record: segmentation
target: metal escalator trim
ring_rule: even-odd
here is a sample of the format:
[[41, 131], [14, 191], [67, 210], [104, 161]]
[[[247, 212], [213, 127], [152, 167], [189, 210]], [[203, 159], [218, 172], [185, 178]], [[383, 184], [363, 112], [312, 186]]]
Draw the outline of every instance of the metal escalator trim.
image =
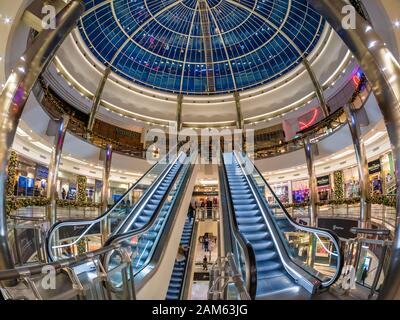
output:
[[223, 209], [223, 217], [226, 217], [229, 224], [229, 232], [230, 240], [228, 243], [225, 236], [225, 253], [230, 252], [235, 252], [234, 247], [233, 249], [234, 243], [232, 237], [233, 235], [243, 250], [245, 256], [246, 274], [246, 287], [251, 299], [255, 299], [257, 290], [257, 271], [255, 250], [252, 245], [243, 235], [239, 230], [239, 228], [234, 209], [232, 198], [228, 192], [229, 189], [227, 173], [223, 155], [221, 152], [221, 162], [219, 170], [221, 205]]
[[[51, 227], [47, 233], [46, 240], [46, 249], [48, 257], [51, 261], [55, 261], [53, 254], [51, 249], [65, 247], [70, 246], [78, 242], [83, 236], [87, 234], [94, 225], [102, 221], [118, 207], [124, 199], [126, 195], [134, 189], [142, 180], [152, 170], [162, 161], [169, 161], [167, 160], [175, 149], [173, 149], [158, 162], [148, 169], [142, 177], [134, 183], [114, 205], [103, 214], [95, 219], [87, 220], [83, 220], [77, 219], [66, 221], [60, 221], [56, 223]], [[89, 225], [79, 238], [75, 241], [66, 245], [51, 247], [51, 241], [53, 237], [55, 232], [62, 227], [69, 226], [73, 226], [75, 225]], [[146, 195], [152, 188], [151, 185], [150, 187], [141, 198], [138, 203], [134, 205], [131, 211], [132, 212], [140, 202], [144, 199]], [[153, 183], [152, 185], [161, 177], [167, 169], [171, 167], [170, 165], [167, 165]]]
[[[112, 235], [122, 233], [122, 234], [128, 232], [133, 223], [134, 223], [139, 215], [148, 203], [152, 196], [157, 192], [158, 188], [165, 180], [167, 176], [173, 169], [180, 159], [184, 154], [182, 151], [176, 158], [172, 164], [168, 167], [168, 171], [164, 173], [163, 177], [161, 179], [157, 179], [156, 185], [152, 185], [152, 187], [148, 190], [149, 192], [146, 196], [147, 201], [140, 201], [140, 207], [134, 206], [134, 208], [128, 216], [124, 220], [115, 231]], [[174, 177], [178, 176], [179, 168]], [[123, 227], [126, 223], [127, 227]], [[144, 196], [140, 199], [144, 199], [145, 194]], [[124, 229], [123, 232], [119, 230]], [[130, 216], [134, 214], [133, 217]], [[139, 205], [139, 202], [136, 204]], [[167, 190], [168, 191], [169, 187]]]
[[[195, 220], [195, 218], [193, 218], [192, 227], [191, 225], [190, 234], [189, 249], [187, 255], [188, 258], [185, 261], [184, 269], [181, 276], [180, 274], [179, 277], [180, 282], [179, 287], [179, 291], [177, 297], [180, 301], [184, 299], [184, 292], [187, 285], [187, 276], [191, 274], [191, 273], [192, 272], [188, 273], [190, 263], [192, 263], [194, 257], [191, 257], [192, 252], [193, 248], [191, 247], [196, 244], [195, 243], [194, 239], [198, 238], [197, 237], [197, 233], [194, 228], [197, 228], [198, 223]], [[176, 261], [171, 275], [167, 292], [166, 297], [167, 298], [169, 294], [173, 277], [176, 276], [174, 273], [176, 263]], [[180, 245], [182, 244], [182, 240], [185, 232], [185, 228], [187, 224], [185, 221], [185, 224], [183, 228], [181, 236]]]
[[[252, 164], [253, 168], [262, 179], [263, 182], [268, 188], [280, 208], [284, 213], [285, 218], [287, 219], [292, 226], [299, 230], [317, 234], [317, 233], [332, 239], [338, 253], [337, 257], [339, 261], [338, 262], [338, 268], [335, 274], [332, 279], [326, 282], [321, 282], [321, 287], [324, 288], [329, 287], [337, 281], [341, 275], [343, 267], [344, 261], [344, 254], [343, 249], [340, 244], [340, 239], [336, 233], [328, 229], [312, 227], [301, 225], [295, 221], [293, 219], [287, 211], [268, 183], [255, 165], [256, 164]], [[261, 198], [262, 202], [266, 202], [262, 196]], [[308, 272], [307, 270], [304, 271]]]
[[[191, 235], [189, 245], [189, 250], [188, 250], [186, 262], [182, 278], [182, 281], [180, 289], [179, 298], [181, 300], [187, 298], [188, 283], [190, 283], [189, 278], [192, 272], [192, 267], [194, 259], [194, 256], [191, 254], [194, 252], [197, 239], [198, 225], [198, 221], [195, 220], [195, 216], [194, 215], [192, 224]], [[184, 231], [185, 230], [183, 230], [182, 235]]]
[[145, 266], [141, 268], [140, 272], [136, 273], [135, 277], [136, 289], [138, 290], [146, 285], [147, 283], [157, 271], [165, 254], [166, 244], [168, 244], [171, 237], [171, 233], [170, 230], [175, 226], [177, 219], [177, 214], [181, 205], [183, 199], [188, 190], [188, 186], [193, 173], [194, 168], [195, 164], [190, 164], [183, 180], [180, 186], [179, 191], [175, 199], [162, 232], [161, 232], [155, 248], [149, 262]]
[[308, 292], [314, 293], [320, 284], [315, 278], [307, 273], [299, 266], [292, 261], [285, 247], [278, 231], [274, 225], [271, 216], [266, 214], [266, 209], [263, 205], [258, 196], [259, 195], [255, 190], [255, 188], [249, 179], [241, 164], [240, 160], [236, 156], [235, 152], [232, 152], [233, 156], [235, 157], [242, 174], [245, 178], [252, 194], [255, 200], [267, 226], [269, 232], [281, 261], [285, 269], [296, 281], [303, 282], [302, 285]]
[[[164, 244], [168, 243], [170, 236], [169, 232], [163, 232], [159, 232], [158, 240], [155, 241], [155, 247], [151, 256], [149, 253], [147, 260], [139, 271], [135, 272], [135, 279], [138, 278], [138, 282], [135, 283], [136, 288], [139, 289], [145, 285], [158, 268], [164, 254], [165, 248]], [[173, 180], [151, 219], [145, 226], [138, 230], [131, 231], [123, 234], [111, 236], [107, 241], [105, 245], [121, 245], [125, 240], [146, 232], [153, 227], [153, 225], [164, 206], [164, 203], [177, 179], [181, 170], [184, 170], [184, 164], [180, 167], [179, 171], [175, 176]], [[190, 164], [190, 158], [189, 161], [188, 167], [183, 180], [178, 189], [177, 196], [174, 198], [170, 212], [166, 219], [163, 230], [170, 230], [171, 226], [175, 224], [177, 212], [181, 201], [186, 191], [188, 182], [189, 182], [192, 175], [194, 165]], [[106, 270], [108, 269], [110, 259], [112, 252], [110, 251], [105, 256], [103, 260]], [[183, 186], [185, 188], [182, 193]]]

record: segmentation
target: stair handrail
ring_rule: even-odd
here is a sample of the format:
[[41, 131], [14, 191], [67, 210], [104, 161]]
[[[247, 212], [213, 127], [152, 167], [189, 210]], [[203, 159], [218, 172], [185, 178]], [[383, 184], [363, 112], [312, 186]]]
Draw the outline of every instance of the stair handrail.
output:
[[[227, 191], [229, 190], [227, 179], [227, 174], [223, 154], [221, 151], [221, 171], [222, 176], [220, 180], [221, 183], [220, 188], [222, 187], [223, 191], [221, 194], [221, 204], [223, 203], [222, 199], [222, 195], [225, 194], [226, 196], [227, 215], [230, 228], [231, 232], [231, 237], [233, 235], [238, 242], [243, 251], [245, 256], [246, 274], [246, 282], [247, 290], [250, 295], [251, 299], [255, 299], [257, 290], [257, 271], [255, 251], [251, 243], [242, 234], [239, 230], [238, 222], [234, 213], [234, 208], [232, 199]], [[231, 247], [232, 251], [235, 249]], [[231, 246], [232, 244], [232, 238], [231, 240]]]
[[[46, 240], [46, 246], [47, 254], [50, 260], [54, 262], [53, 249], [58, 248], [69, 247], [79, 242], [90, 230], [93, 226], [101, 222], [107, 218], [122, 202], [129, 193], [140, 184], [141, 181], [159, 164], [163, 161], [168, 162], [178, 147], [177, 145], [159, 161], [146, 171], [146, 173], [129, 188], [119, 200], [109, 209], [105, 213], [94, 219], [86, 220], [78, 219], [74, 219], [66, 221], [58, 221], [51, 227], [47, 233]], [[71, 243], [55, 246], [51, 243], [56, 231], [61, 228], [67, 226], [73, 226], [76, 225], [84, 225], [88, 226], [78, 238]], [[126, 220], [147, 197], [147, 196], [159, 182], [163, 180], [164, 176], [166, 176], [171, 169], [174, 163], [176, 162], [180, 155], [179, 153], [173, 162], [166, 166], [142, 196], [138, 202], [130, 209], [130, 212], [124, 220], [120, 223], [120, 227]]]
[[[321, 282], [321, 288], [325, 288], [329, 287], [333, 284], [339, 279], [341, 275], [344, 262], [344, 254], [343, 249], [340, 244], [340, 240], [337, 234], [330, 230], [322, 228], [306, 226], [300, 224], [295, 221], [290, 215], [275, 193], [266, 180], [255, 165], [241, 152], [234, 151], [233, 153], [237, 160], [239, 165], [242, 167], [242, 164], [247, 160], [256, 172], [262, 179], [263, 183], [266, 185], [273, 196], [276, 202], [284, 214], [284, 216], [294, 228], [317, 235], [317, 234], [321, 234], [331, 239], [336, 247], [338, 263], [337, 264], [338, 266], [334, 275], [329, 281], [325, 281]], [[266, 208], [269, 208], [265, 197], [260, 197], [262, 201], [266, 204]], [[289, 254], [290, 259], [295, 263], [298, 264], [293, 260]], [[304, 270], [308, 273], [310, 271]], [[316, 237], [321, 241], [318, 236]]]

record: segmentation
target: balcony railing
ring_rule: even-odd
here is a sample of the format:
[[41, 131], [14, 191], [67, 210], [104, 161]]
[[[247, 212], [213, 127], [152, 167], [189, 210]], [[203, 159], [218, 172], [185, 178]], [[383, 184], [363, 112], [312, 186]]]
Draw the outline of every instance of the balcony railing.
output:
[[51, 88], [46, 84], [44, 79], [41, 76], [34, 89], [37, 98], [43, 108], [52, 119], [58, 119], [62, 117], [62, 115], [66, 114], [70, 116], [70, 120], [68, 126], [68, 130], [77, 137], [97, 146], [103, 150], [107, 144], [112, 144], [113, 148], [113, 151], [130, 156], [143, 159], [145, 156], [145, 152], [141, 143], [136, 145], [126, 144], [122, 143], [95, 131], [89, 131], [87, 128], [88, 115], [75, 109], [74, 107], [63, 101], [59, 98]]
[[328, 105], [330, 105], [332, 110], [336, 110], [330, 115], [306, 130], [298, 134], [294, 139], [271, 146], [263, 146], [262, 142], [255, 145], [255, 159], [262, 159], [276, 156], [299, 150], [304, 148], [304, 140], [309, 137], [312, 142], [317, 142], [331, 135], [347, 124], [347, 118], [343, 108], [345, 104], [349, 103], [353, 105], [355, 109], [361, 109], [372, 91], [370, 86], [365, 77], [363, 77], [355, 90], [349, 93], [349, 83], [344, 86], [342, 90], [328, 100]]

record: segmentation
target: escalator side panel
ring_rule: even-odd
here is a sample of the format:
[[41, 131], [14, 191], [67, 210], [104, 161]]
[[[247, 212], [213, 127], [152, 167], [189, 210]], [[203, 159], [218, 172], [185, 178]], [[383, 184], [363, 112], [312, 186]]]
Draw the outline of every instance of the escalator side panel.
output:
[[304, 288], [297, 284], [284, 267], [275, 244], [271, 236], [271, 232], [263, 217], [263, 215], [239, 166], [232, 154], [224, 154], [225, 165], [229, 187], [236, 217], [240, 231], [252, 245], [254, 249], [256, 257], [257, 277], [257, 298], [282, 298], [293, 299], [310, 297], [308, 293]]
[[[137, 299], [149, 300], [164, 300], [167, 293], [169, 284], [175, 263], [176, 253], [177, 253], [185, 223], [188, 209], [190, 204], [198, 170], [198, 166], [196, 164], [193, 169], [186, 185], [186, 189], [181, 191], [185, 193], [183, 194], [176, 212], [174, 221], [172, 221], [168, 231], [164, 230], [162, 235], [166, 238], [161, 240], [159, 247], [156, 251], [155, 254], [157, 261], [151, 262], [149, 266], [143, 269], [143, 274], [138, 275], [140, 279], [147, 278], [147, 281], [139, 281], [136, 286], [137, 290]], [[158, 253], [158, 251], [162, 251], [162, 253]]]

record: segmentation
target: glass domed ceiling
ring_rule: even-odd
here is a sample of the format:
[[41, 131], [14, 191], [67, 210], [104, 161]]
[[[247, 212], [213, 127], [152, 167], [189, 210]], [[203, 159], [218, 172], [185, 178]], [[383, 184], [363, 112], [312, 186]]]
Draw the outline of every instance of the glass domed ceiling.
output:
[[183, 0], [179, 1], [163, 0], [85, 0], [86, 10], [79, 24], [80, 33], [91, 51], [100, 61], [111, 68], [114, 72], [131, 81], [150, 87], [170, 92], [188, 94], [210, 94], [225, 93], [242, 90], [272, 81], [296, 67], [312, 50], [318, 42], [324, 27], [324, 20], [308, 5], [307, 0]]

